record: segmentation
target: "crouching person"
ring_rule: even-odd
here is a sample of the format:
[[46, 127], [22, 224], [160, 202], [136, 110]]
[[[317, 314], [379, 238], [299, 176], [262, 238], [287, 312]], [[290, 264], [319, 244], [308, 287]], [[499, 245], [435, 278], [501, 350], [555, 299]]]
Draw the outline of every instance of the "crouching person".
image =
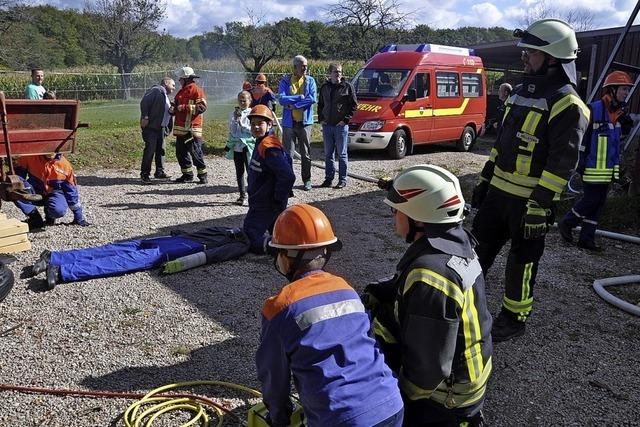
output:
[[357, 426], [361, 427], [402, 426], [403, 406], [396, 380], [373, 339], [368, 334], [370, 327], [369, 319], [358, 295], [345, 280], [323, 270], [333, 252], [341, 247], [326, 216], [318, 209], [305, 204], [290, 206], [277, 219], [269, 245], [275, 252], [275, 269], [290, 282], [280, 292], [266, 301], [263, 307], [261, 342], [256, 357], [258, 377], [262, 385], [263, 399], [268, 410], [271, 426], [288, 426], [293, 407], [289, 396], [292, 375], [298, 392], [308, 426]]
[[486, 304], [484, 281], [480, 264], [474, 250], [475, 240], [462, 226], [464, 201], [457, 178], [445, 169], [430, 165], [418, 165], [401, 172], [389, 186], [385, 203], [392, 208], [395, 232], [410, 245], [397, 265], [395, 277], [384, 282], [370, 284], [365, 290], [364, 302], [373, 315], [374, 334], [381, 344], [387, 361], [398, 376], [405, 407], [405, 426], [415, 427], [432, 426], [485, 426], [481, 411], [487, 383], [492, 367], [491, 317]]
[[292, 159], [279, 139], [272, 134], [273, 113], [266, 105], [256, 105], [248, 115], [251, 127], [251, 134], [256, 140], [255, 147], [250, 161], [248, 175], [248, 199], [249, 209], [243, 223], [243, 230], [251, 241], [250, 252], [261, 254], [266, 251], [267, 233], [272, 231], [274, 222], [280, 213], [287, 207], [288, 199], [295, 181], [295, 177], [292, 167]]
[[43, 196], [45, 218], [44, 221], [36, 205], [32, 202], [21, 200], [15, 202], [26, 216], [30, 231], [42, 228], [46, 225], [53, 225], [56, 219], [63, 217], [69, 208], [73, 213], [74, 217], [72, 224], [83, 226], [89, 226], [80, 203], [76, 176], [70, 163], [62, 153], [51, 155], [23, 156], [18, 159], [15, 166], [16, 174], [20, 176], [24, 183], [26, 192]]

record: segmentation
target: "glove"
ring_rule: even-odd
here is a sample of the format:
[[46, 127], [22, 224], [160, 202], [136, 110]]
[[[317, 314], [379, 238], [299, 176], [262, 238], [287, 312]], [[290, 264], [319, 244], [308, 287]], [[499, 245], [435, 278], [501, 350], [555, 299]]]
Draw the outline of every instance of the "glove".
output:
[[184, 267], [183, 263], [179, 260], [172, 260], [174, 261], [169, 261], [164, 264], [162, 273], [167, 274], [171, 274], [183, 271]]
[[385, 177], [383, 177], [378, 180], [377, 185], [380, 189], [387, 191], [390, 189], [393, 183], [393, 178]]
[[526, 239], [535, 239], [543, 237], [548, 232], [548, 217], [552, 217], [552, 213], [551, 209], [547, 209], [540, 207], [536, 201], [530, 199], [527, 203], [527, 210], [523, 218], [523, 237]]
[[489, 182], [483, 180], [474, 187], [471, 200], [471, 207], [476, 209], [481, 206], [485, 198], [489, 188]]

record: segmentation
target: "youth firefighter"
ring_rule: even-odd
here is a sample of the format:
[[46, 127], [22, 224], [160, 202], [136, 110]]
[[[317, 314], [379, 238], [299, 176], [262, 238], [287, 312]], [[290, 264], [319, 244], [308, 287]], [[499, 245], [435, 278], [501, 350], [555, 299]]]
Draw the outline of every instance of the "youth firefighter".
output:
[[634, 82], [627, 73], [620, 71], [614, 71], [607, 76], [603, 85], [604, 94], [602, 98], [590, 104], [592, 126], [588, 128], [581, 147], [580, 158], [577, 170], [582, 176], [584, 193], [582, 197], [563, 218], [558, 225], [559, 232], [566, 242], [573, 242], [572, 229], [582, 222], [581, 230], [577, 246], [588, 250], [599, 251], [603, 249], [595, 244], [595, 234], [599, 218], [606, 201], [609, 188], [609, 183], [620, 179], [619, 171], [620, 155], [619, 149], [621, 136], [623, 131], [623, 123], [632, 121], [627, 113], [625, 101]]
[[288, 199], [295, 181], [295, 177], [292, 167], [292, 160], [279, 139], [272, 134], [273, 113], [266, 105], [257, 105], [251, 111], [248, 116], [251, 126], [252, 137], [256, 138], [255, 147], [250, 161], [248, 175], [248, 199], [249, 209], [243, 223], [243, 229], [251, 243], [251, 251], [260, 254], [265, 252], [268, 239], [266, 232], [271, 232], [274, 223], [279, 214], [287, 207]]
[[369, 319], [357, 293], [344, 279], [324, 271], [331, 254], [341, 249], [341, 243], [335, 236], [330, 223], [322, 211], [309, 205], [302, 204], [289, 207], [277, 219], [269, 246], [273, 249], [275, 269], [291, 283], [282, 288], [279, 293], [266, 301], [262, 310], [262, 329], [260, 343], [256, 356], [258, 378], [262, 385], [263, 400], [269, 411], [270, 426], [288, 426], [293, 407], [290, 397], [292, 376], [304, 411], [306, 424], [310, 427], [366, 427], [377, 426], [400, 427], [402, 423], [402, 401], [396, 380], [373, 339], [368, 334], [370, 327]]
[[175, 116], [175, 121], [172, 133], [176, 136], [176, 156], [181, 168], [182, 175], [175, 181], [181, 183], [193, 181], [193, 175], [192, 164], [196, 166], [199, 183], [207, 184], [207, 172], [203, 157], [202, 146], [204, 142], [202, 137], [203, 115], [207, 108], [204, 90], [195, 83], [194, 79], [199, 78], [191, 67], [181, 67], [177, 72], [181, 88], [176, 95], [171, 111]]
[[430, 426], [484, 426], [481, 410], [483, 406], [486, 385], [492, 368], [491, 316], [487, 308], [482, 270], [477, 256], [474, 251], [475, 240], [462, 226], [464, 202], [458, 179], [447, 170], [433, 165], [416, 165], [400, 173], [388, 187], [385, 203], [391, 207], [396, 233], [410, 245], [396, 267], [396, 273], [392, 279], [367, 286], [363, 299], [373, 318], [373, 330], [384, 351], [385, 358], [399, 378], [400, 386], [405, 405], [405, 426], [415, 427]]
[[501, 132], [481, 173], [480, 182], [473, 191], [472, 206], [480, 208], [473, 222], [473, 233], [480, 243], [476, 249], [485, 275], [506, 242], [511, 241], [505, 275], [505, 289], [501, 311], [494, 324], [492, 334], [494, 342], [508, 340], [525, 332], [525, 322], [531, 313], [533, 305], [533, 292], [539, 261], [543, 253], [548, 226], [553, 223], [553, 202], [559, 198], [578, 159], [578, 149], [589, 120], [589, 110], [575, 91], [576, 80], [575, 61], [577, 57], [578, 47], [574, 31], [570, 25], [558, 19], [543, 19], [532, 23], [526, 31], [516, 30], [513, 35], [520, 38], [518, 45], [523, 48], [524, 78], [507, 100]]

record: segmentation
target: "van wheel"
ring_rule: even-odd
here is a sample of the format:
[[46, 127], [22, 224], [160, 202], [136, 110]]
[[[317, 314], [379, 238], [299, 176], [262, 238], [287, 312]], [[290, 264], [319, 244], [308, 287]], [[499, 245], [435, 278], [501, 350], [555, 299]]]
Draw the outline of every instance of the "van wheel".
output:
[[462, 134], [456, 145], [458, 151], [465, 152], [470, 150], [473, 146], [475, 142], [476, 137], [474, 129], [467, 125], [464, 129]]
[[401, 159], [406, 155], [407, 151], [407, 139], [406, 134], [404, 130], [399, 129], [394, 132], [390, 140], [387, 150], [390, 157], [394, 159]]

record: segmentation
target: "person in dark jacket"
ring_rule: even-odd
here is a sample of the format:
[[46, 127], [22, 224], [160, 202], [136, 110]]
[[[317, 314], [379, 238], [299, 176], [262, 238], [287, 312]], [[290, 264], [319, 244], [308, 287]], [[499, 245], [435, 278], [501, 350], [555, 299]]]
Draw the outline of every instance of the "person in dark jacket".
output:
[[152, 162], [155, 155], [155, 170], [154, 177], [158, 179], [166, 179], [170, 177], [164, 172], [165, 138], [171, 131], [173, 121], [169, 112], [171, 105], [168, 97], [175, 89], [175, 81], [169, 77], [162, 78], [161, 83], [150, 88], [144, 95], [140, 103], [141, 118], [140, 119], [140, 126], [142, 130], [142, 136], [145, 144], [141, 166], [141, 180], [145, 183], [151, 182], [150, 175]]
[[371, 311], [374, 335], [380, 343], [391, 369], [398, 374], [400, 387], [405, 404], [405, 427], [441, 426], [485, 426], [481, 410], [484, 403], [485, 390], [492, 368], [491, 316], [487, 307], [484, 279], [479, 259], [474, 250], [475, 238], [462, 227], [465, 204], [458, 179], [446, 169], [432, 165], [417, 165], [404, 170], [391, 182], [386, 184], [387, 196], [384, 202], [391, 207], [396, 233], [410, 245], [397, 265], [393, 278], [367, 285], [363, 298], [366, 307]]
[[337, 153], [339, 163], [338, 182], [334, 188], [339, 189], [345, 187], [347, 182], [348, 154], [348, 140], [349, 122], [356, 110], [357, 100], [353, 86], [342, 77], [342, 64], [331, 63], [328, 69], [329, 78], [321, 87], [319, 91], [318, 112], [318, 122], [322, 125], [325, 159], [325, 179], [320, 187], [331, 187], [335, 173], [334, 158]]
[[270, 232], [277, 217], [287, 206], [289, 196], [292, 191], [295, 177], [292, 167], [292, 160], [288, 152], [278, 138], [272, 134], [273, 113], [266, 105], [256, 105], [248, 115], [251, 125], [251, 132], [256, 141], [254, 150], [250, 161], [248, 175], [248, 199], [249, 209], [243, 223], [243, 229], [251, 243], [251, 252], [259, 254], [266, 252], [266, 244], [269, 238], [265, 233]]
[[266, 300], [262, 310], [262, 328], [259, 347], [256, 356], [258, 378], [262, 386], [263, 401], [268, 410], [269, 426], [289, 426], [293, 407], [290, 397], [292, 376], [304, 411], [306, 425], [310, 427], [401, 427], [403, 405], [396, 379], [388, 367], [374, 339], [369, 336], [370, 322], [358, 294], [344, 279], [324, 271], [331, 254], [341, 248], [328, 219], [321, 210], [306, 204], [298, 204], [288, 208], [277, 217], [269, 245], [273, 250], [276, 270], [290, 281], [276, 295]]

